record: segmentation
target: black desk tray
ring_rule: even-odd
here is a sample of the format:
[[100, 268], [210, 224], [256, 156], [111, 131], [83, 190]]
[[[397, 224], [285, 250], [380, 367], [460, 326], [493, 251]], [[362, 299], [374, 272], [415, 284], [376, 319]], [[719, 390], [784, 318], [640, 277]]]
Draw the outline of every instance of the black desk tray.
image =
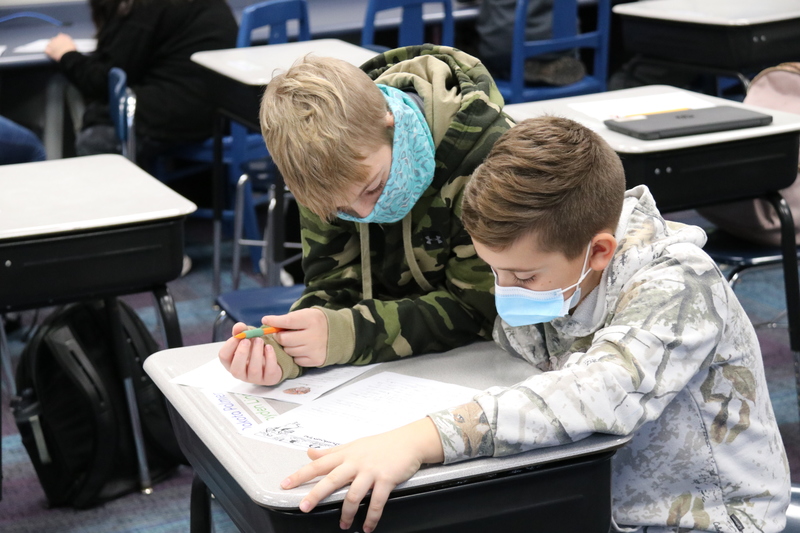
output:
[[800, 147], [800, 131], [782, 134], [671, 151], [635, 154], [631, 153], [620, 153], [626, 176], [626, 186], [630, 188], [640, 184], [646, 184], [652, 193], [660, 210], [664, 212], [686, 209], [747, 198], [755, 198], [787, 187], [793, 183], [797, 176], [798, 151]]
[[[497, 532], [512, 533], [546, 533], [559, 532], [608, 533], [611, 521], [611, 461], [614, 450], [595, 454], [454, 482], [444, 486], [412, 493], [395, 493], [388, 501], [378, 527], [380, 532], [475, 533]], [[240, 530], [249, 533], [342, 533], [338, 526], [342, 504], [320, 506], [309, 514], [263, 507], [253, 501], [169, 402], [171, 419], [182, 450], [191, 464]], [[359, 532], [366, 516], [366, 504], [362, 503], [350, 532]]]
[[624, 48], [635, 53], [641, 53], [646, 56], [694, 65], [698, 65], [741, 72], [761, 69], [785, 61], [790, 61], [800, 57], [800, 19], [796, 19], [741, 26], [729, 26], [680, 22], [625, 15], [621, 15]]
[[265, 86], [248, 85], [228, 77], [204, 66], [203, 71], [211, 99], [217, 109], [226, 116], [246, 126], [256, 132], [260, 132], [259, 111], [261, 99]]
[[0, 240], [0, 312], [53, 305], [90, 298], [98, 298], [151, 290], [154, 285], [161, 285], [178, 277], [182, 267], [184, 217], [154, 222], [108, 228], [100, 230], [52, 234], [41, 237]]

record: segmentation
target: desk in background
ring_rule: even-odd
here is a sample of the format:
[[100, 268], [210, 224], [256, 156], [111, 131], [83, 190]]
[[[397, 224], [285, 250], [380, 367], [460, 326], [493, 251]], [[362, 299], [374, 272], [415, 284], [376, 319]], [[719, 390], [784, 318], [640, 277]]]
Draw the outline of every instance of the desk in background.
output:
[[623, 40], [626, 48], [642, 56], [644, 62], [661, 61], [675, 69], [688, 69], [720, 75], [737, 75], [747, 88], [749, 81], [742, 75], [785, 61], [797, 60], [800, 55], [800, 2], [793, 0], [706, 0], [700, 2], [690, 0], [652, 0], [615, 5], [613, 12], [621, 17]]
[[[207, 69], [209, 90], [217, 111], [217, 118], [214, 125], [214, 200], [213, 292], [216, 297], [220, 292], [220, 285], [222, 205], [225, 194], [225, 180], [222, 165], [222, 138], [226, 129], [226, 119], [234, 120], [254, 131], [260, 131], [258, 112], [261, 96], [266, 85], [276, 73], [287, 70], [299, 58], [311, 53], [323, 57], [334, 57], [358, 66], [375, 56], [375, 52], [337, 39], [321, 39], [282, 44], [199, 52], [192, 55], [192, 60]], [[274, 184], [276, 196], [275, 220], [283, 221], [283, 183]], [[279, 269], [268, 269], [268, 285], [279, 285]], [[283, 246], [273, 246], [275, 263], [279, 263], [283, 257]], [[269, 228], [275, 243], [283, 243], [284, 239], [276, 236], [276, 231], [283, 232], [282, 228]]]
[[[194, 205], [118, 154], [0, 166], [0, 313], [100, 298], [105, 300], [111, 320], [120, 320], [116, 296], [147, 291], [154, 293], [163, 323], [168, 347], [183, 345], [174, 302], [165, 284], [179, 276], [182, 266], [185, 217], [196, 209]], [[9, 354], [0, 323], [0, 354], [9, 393], [15, 394]], [[145, 458], [139, 455], [142, 489], [149, 489], [150, 481]], [[115, 335], [116, 356], [123, 362], [124, 340], [120, 338], [122, 328], [112, 328]], [[125, 388], [132, 420], [139, 420], [133, 390]], [[134, 423], [137, 452], [144, 453], [140, 427]]]
[[[73, 2], [53, 4], [26, 4], [19, 6], [0, 5], [0, 17], [22, 11], [35, 11], [49, 16], [63, 22], [64, 26], [57, 26], [41, 20], [29, 18], [15, 19], [0, 24], [0, 45], [8, 47], [0, 56], [0, 89], [14, 94], [2, 96], [5, 101], [14, 100], [5, 112], [10, 114], [10, 118], [17, 120], [29, 119], [38, 121], [43, 133], [43, 141], [48, 159], [60, 159], [63, 153], [63, 134], [65, 123], [65, 96], [66, 80], [58, 71], [57, 66], [43, 53], [16, 53], [14, 48], [41, 39], [50, 39], [62, 31], [77, 39], [93, 38], [95, 31], [87, 1]], [[19, 99], [27, 99], [42, 93], [44, 97], [43, 110], [37, 110], [37, 99], [29, 103], [26, 110], [19, 110]], [[14, 87], [13, 92], [3, 85]], [[21, 116], [10, 113], [13, 109]]]
[[[615, 449], [625, 444], [629, 438], [606, 435], [595, 435], [570, 445], [546, 448], [500, 458], [484, 458], [448, 465], [428, 466], [394, 490], [379, 524], [379, 531], [487, 532], [573, 531], [607, 533], [611, 517], [610, 463]], [[145, 369], [168, 399], [178, 441], [201, 481], [196, 478], [192, 496], [192, 532], [208, 531], [207, 507], [204, 511], [205, 483], [242, 532], [337, 531], [345, 488], [336, 492], [309, 514], [300, 513], [297, 506], [313, 485], [308, 484], [285, 492], [279, 486], [280, 481], [309, 461], [304, 451], [255, 440], [243, 436], [213, 408], [199, 389], [173, 384], [170, 380], [217, 357], [221, 342], [159, 352], [146, 359]], [[512, 385], [538, 371], [530, 364], [505, 352], [491, 342], [481, 342], [440, 354], [418, 356], [380, 365], [356, 379], [387, 371], [439, 380], [480, 389], [495, 385]], [[292, 408], [292, 403], [272, 402], [280, 413]], [[363, 503], [355, 522], [362, 523], [366, 511]]]

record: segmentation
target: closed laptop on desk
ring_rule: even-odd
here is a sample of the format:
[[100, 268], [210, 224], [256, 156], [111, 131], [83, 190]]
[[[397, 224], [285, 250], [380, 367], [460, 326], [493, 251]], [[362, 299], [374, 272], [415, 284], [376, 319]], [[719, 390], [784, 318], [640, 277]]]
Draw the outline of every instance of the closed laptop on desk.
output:
[[611, 130], [644, 140], [653, 140], [768, 125], [772, 122], [772, 116], [738, 107], [730, 106], [716, 106], [701, 109], [685, 110], [644, 115], [638, 115], [616, 119], [605, 120], [604, 124]]

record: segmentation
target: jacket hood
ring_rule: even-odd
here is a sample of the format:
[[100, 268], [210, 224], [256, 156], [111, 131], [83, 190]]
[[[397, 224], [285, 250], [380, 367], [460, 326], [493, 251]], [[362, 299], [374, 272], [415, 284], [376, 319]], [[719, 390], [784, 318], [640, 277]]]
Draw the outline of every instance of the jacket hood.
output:
[[592, 292], [586, 302], [589, 306], [580, 305], [572, 315], [551, 322], [554, 328], [573, 337], [581, 337], [590, 334], [604, 326], [606, 319], [616, 306], [622, 292], [626, 291], [626, 285], [638, 271], [651, 266], [661, 258], [673, 254], [679, 247], [688, 246], [702, 248], [706, 241], [706, 233], [700, 227], [665, 220], [658, 210], [654, 199], [647, 186], [641, 185], [626, 191], [620, 218], [615, 234], [618, 245], [613, 258], [604, 271], [600, 283]]
[[508, 127], [499, 129], [489, 126], [497, 123], [502, 114], [503, 100], [489, 72], [477, 58], [451, 47], [428, 45], [422, 45], [395, 49], [376, 56], [361, 67], [375, 82], [406, 91], [413, 91], [422, 98], [423, 113], [433, 136], [437, 169], [431, 189], [437, 190], [456, 177], [470, 174], [481, 161], [474, 158], [486, 156], [483, 150], [473, 150], [486, 142], [487, 136], [497, 136]]

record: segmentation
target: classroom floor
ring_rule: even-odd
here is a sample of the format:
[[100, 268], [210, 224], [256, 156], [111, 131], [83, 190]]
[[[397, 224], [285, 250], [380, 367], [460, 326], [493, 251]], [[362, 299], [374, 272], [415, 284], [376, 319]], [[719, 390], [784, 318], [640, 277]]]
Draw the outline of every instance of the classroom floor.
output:
[[[153, 495], [131, 494], [90, 510], [76, 510], [69, 508], [48, 509], [44, 495], [12, 418], [7, 397], [2, 398], [3, 499], [0, 503], [0, 531], [7, 533], [37, 533], [43, 531], [94, 533], [126, 532], [149, 533], [184, 532], [189, 530], [189, 498], [192, 474], [190, 467], [181, 467], [175, 475], [156, 486]], [[779, 267], [749, 271], [737, 288], [737, 294], [757, 329], [762, 349], [771, 398], [789, 456], [793, 479], [800, 481], [800, 435], [792, 353], [788, 346], [782, 273]], [[212, 342], [212, 322], [218, 315], [212, 304], [210, 222], [190, 219], [187, 223], [187, 252], [193, 263], [192, 269], [186, 276], [168, 284], [175, 299], [185, 345]], [[163, 344], [154, 311], [152, 297], [148, 294], [136, 294], [124, 298], [138, 313], [159, 342]], [[22, 327], [9, 335], [11, 353], [16, 361], [24, 346], [24, 341], [34, 324], [41, 321], [49, 310], [23, 312]], [[221, 508], [213, 502], [212, 511], [216, 533], [236, 532], [236, 528]], [[684, 222], [704, 224], [692, 211], [669, 216]], [[242, 281], [242, 288], [258, 286], [258, 278], [247, 272]], [[230, 276], [223, 274], [223, 289], [230, 287]], [[230, 249], [226, 248], [222, 257], [229, 257]]]

